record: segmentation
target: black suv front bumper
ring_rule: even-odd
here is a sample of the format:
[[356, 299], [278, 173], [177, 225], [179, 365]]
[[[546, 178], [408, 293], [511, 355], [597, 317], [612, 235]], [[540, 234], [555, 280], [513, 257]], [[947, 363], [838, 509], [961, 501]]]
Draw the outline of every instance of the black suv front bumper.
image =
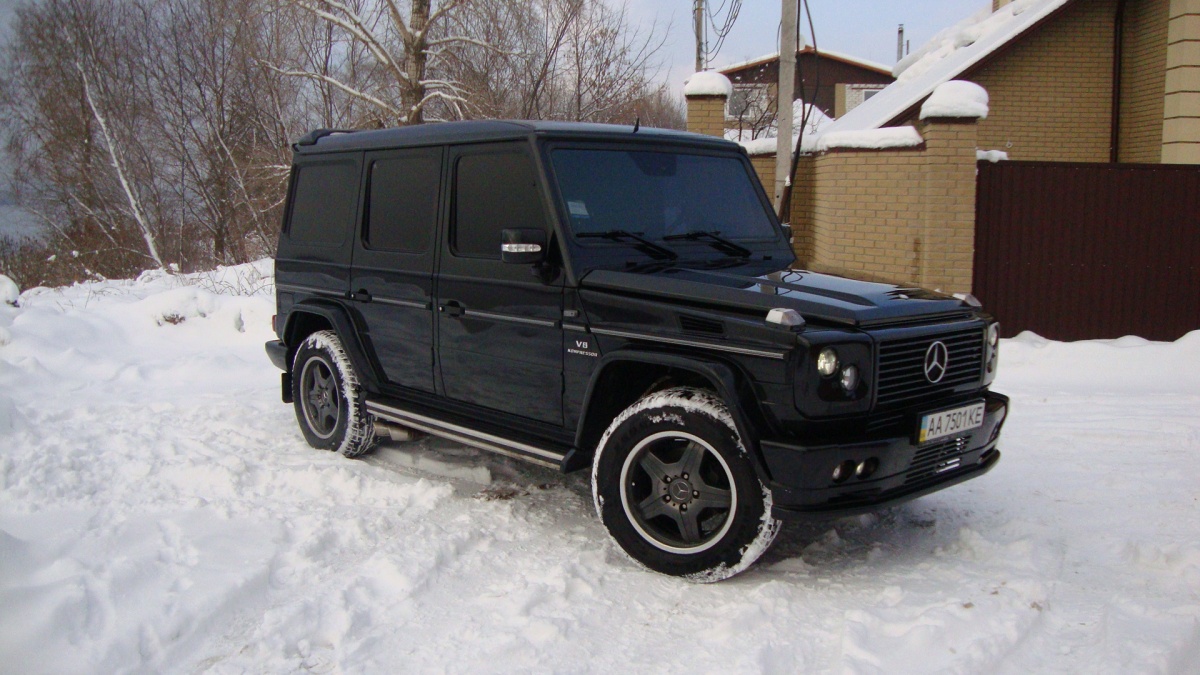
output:
[[[872, 511], [884, 506], [904, 502], [985, 474], [999, 462], [1000, 453], [996, 448], [1001, 428], [1007, 415], [1009, 398], [989, 391], [983, 395], [985, 405], [983, 425], [960, 436], [918, 445], [915, 438], [916, 420], [912, 422], [914, 434], [886, 436], [847, 443], [807, 445], [773, 441], [761, 441], [763, 456], [772, 479], [773, 515], [781, 520], [816, 516], [841, 516]], [[853, 476], [836, 483], [832, 478], [835, 467], [844, 462], [863, 462], [874, 458], [879, 467], [867, 478]]]

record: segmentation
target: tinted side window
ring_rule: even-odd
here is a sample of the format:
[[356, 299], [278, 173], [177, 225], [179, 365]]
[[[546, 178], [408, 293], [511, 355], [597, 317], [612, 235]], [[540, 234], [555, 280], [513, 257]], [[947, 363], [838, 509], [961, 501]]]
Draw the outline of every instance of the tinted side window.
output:
[[442, 150], [435, 148], [405, 151], [398, 157], [375, 161], [371, 167], [366, 246], [375, 250], [421, 253], [428, 249], [437, 216]]
[[338, 162], [323, 164], [315, 164], [298, 167], [289, 223], [288, 233], [292, 242], [299, 245], [336, 248], [342, 245], [353, 223], [356, 197], [358, 190], [358, 165], [353, 162]]
[[522, 150], [463, 156], [457, 162], [455, 188], [455, 213], [453, 237], [453, 250], [456, 256], [499, 259], [500, 255], [501, 230], [511, 228], [534, 228], [545, 229], [545, 219], [532, 161]]

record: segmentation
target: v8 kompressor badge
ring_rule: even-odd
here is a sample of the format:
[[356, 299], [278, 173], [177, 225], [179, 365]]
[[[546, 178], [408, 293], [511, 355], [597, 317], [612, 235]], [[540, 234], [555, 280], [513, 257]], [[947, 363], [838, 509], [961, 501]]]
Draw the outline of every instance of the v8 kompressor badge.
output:
[[599, 353], [591, 349], [591, 343], [589, 339], [580, 340], [575, 338], [573, 346], [567, 346], [567, 353], [577, 355], [591, 357], [598, 357]]

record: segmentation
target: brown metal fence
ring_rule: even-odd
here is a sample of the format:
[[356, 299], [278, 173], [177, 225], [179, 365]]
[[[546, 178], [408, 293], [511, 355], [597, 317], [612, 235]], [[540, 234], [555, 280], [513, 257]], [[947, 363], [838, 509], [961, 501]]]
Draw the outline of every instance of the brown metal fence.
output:
[[1002, 323], [1006, 337], [1028, 329], [1050, 339], [1071, 340], [1135, 335], [1154, 340], [1173, 340], [1200, 327], [1200, 166], [1007, 162], [979, 162], [973, 292]]

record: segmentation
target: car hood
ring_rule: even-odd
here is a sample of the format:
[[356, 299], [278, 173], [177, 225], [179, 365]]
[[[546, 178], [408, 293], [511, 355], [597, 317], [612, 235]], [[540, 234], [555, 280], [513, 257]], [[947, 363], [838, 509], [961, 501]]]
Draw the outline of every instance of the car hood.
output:
[[579, 282], [582, 288], [683, 302], [744, 310], [760, 310], [764, 312], [774, 308], [790, 308], [800, 313], [806, 320], [849, 326], [862, 326], [909, 322], [915, 318], [930, 319], [969, 315], [973, 310], [967, 303], [954, 297], [923, 289], [890, 284], [860, 281], [829, 275], [797, 270], [783, 271], [776, 280], [766, 276], [753, 277], [726, 272], [670, 268], [652, 273], [637, 273], [594, 269]]

